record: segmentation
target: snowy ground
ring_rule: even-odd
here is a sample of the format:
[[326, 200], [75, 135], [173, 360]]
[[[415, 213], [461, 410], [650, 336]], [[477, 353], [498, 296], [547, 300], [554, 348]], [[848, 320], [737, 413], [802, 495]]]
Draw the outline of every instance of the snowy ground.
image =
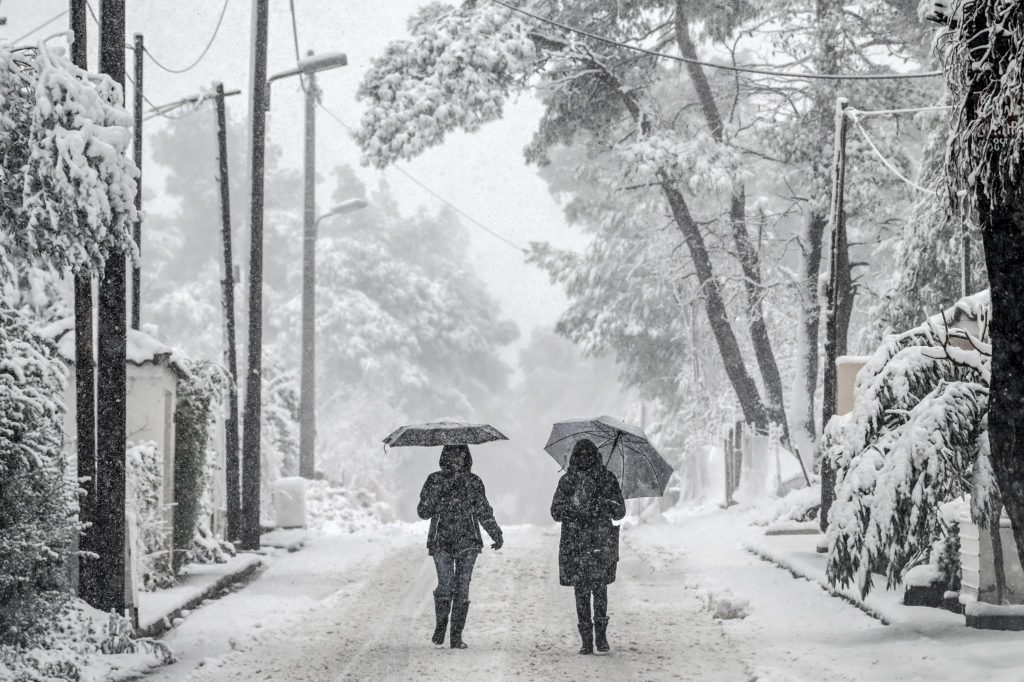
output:
[[746, 552], [741, 543], [759, 530], [748, 528], [743, 512], [707, 511], [674, 517], [673, 523], [630, 528], [625, 532], [618, 580], [610, 589], [610, 656], [579, 656], [571, 589], [557, 586], [557, 528], [510, 527], [501, 552], [486, 551], [477, 563], [465, 637], [471, 648], [463, 652], [431, 646], [433, 569], [423, 546], [425, 527], [393, 525], [375, 533], [313, 537], [304, 550], [281, 557], [251, 585], [192, 614], [167, 640], [181, 661], [149, 677], [154, 680], [560, 679], [805, 680], [899, 680], [1024, 679], [1024, 634], [992, 633], [991, 645], [960, 627], [927, 636], [879, 623], [854, 607]]

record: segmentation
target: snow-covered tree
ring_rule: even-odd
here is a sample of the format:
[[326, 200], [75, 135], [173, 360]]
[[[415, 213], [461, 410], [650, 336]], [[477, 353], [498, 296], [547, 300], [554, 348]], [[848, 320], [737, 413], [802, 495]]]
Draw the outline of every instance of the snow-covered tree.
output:
[[[988, 447], [984, 421], [989, 407], [990, 364], [988, 292], [961, 300], [956, 306], [912, 329], [886, 339], [858, 375], [853, 411], [829, 422], [822, 440], [822, 449], [836, 472], [835, 501], [829, 517], [829, 580], [844, 585], [855, 582], [865, 595], [872, 587], [872, 572], [885, 572], [890, 588], [900, 581], [906, 569], [928, 560], [935, 545], [951, 533], [939, 510], [943, 504], [972, 493], [975, 510], [992, 508], [993, 489], [972, 475]], [[987, 515], [975, 512], [978, 525], [987, 525]], [[956, 318], [967, 319], [967, 323], [951, 328]]]
[[1024, 194], [1022, 190], [1021, 155], [1024, 150], [1024, 128], [1020, 125], [1024, 85], [1024, 3], [1001, 0], [957, 1], [946, 5], [924, 2], [922, 15], [946, 24], [937, 36], [954, 105], [947, 171], [951, 201], [965, 201], [976, 213], [984, 241], [987, 272], [991, 294], [992, 321], [991, 330], [992, 355], [989, 425], [992, 470], [1014, 532], [1018, 555], [1024, 563], [1024, 443], [1015, 435], [1024, 415], [1024, 350], [1019, 337], [1024, 325], [1024, 257], [1020, 248], [1024, 230]]

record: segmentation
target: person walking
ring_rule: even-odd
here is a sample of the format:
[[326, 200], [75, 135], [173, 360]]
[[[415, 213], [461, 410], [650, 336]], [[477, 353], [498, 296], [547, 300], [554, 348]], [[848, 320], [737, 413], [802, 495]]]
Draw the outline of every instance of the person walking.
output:
[[[625, 503], [617, 478], [601, 464], [598, 448], [590, 439], [580, 439], [573, 448], [567, 471], [559, 480], [551, 506], [551, 517], [561, 524], [559, 555], [559, 579], [561, 585], [574, 587], [579, 632], [582, 640], [580, 654], [593, 654], [595, 643], [598, 652], [610, 651], [607, 638], [608, 606], [607, 586], [615, 581], [618, 558], [619, 528], [611, 523], [625, 516]], [[593, 616], [591, 612], [591, 598], [593, 602]]]
[[440, 470], [429, 474], [421, 491], [417, 512], [421, 519], [430, 519], [427, 548], [435, 563], [438, 584], [434, 592], [436, 626], [431, 641], [436, 645], [443, 645], [450, 616], [450, 646], [454, 649], [468, 648], [462, 637], [469, 606], [469, 588], [475, 561], [483, 546], [480, 525], [484, 528], [492, 540], [491, 548], [498, 551], [503, 545], [502, 532], [495, 519], [492, 508], [487, 500], [482, 479], [471, 471], [472, 459], [468, 445], [444, 445], [440, 458]]

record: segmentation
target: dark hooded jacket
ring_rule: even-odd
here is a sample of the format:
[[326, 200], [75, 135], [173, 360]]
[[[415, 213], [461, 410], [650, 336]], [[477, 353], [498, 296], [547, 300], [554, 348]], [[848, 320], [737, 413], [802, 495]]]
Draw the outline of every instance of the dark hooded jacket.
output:
[[551, 506], [552, 519], [562, 524], [559, 551], [559, 576], [561, 585], [600, 585], [614, 583], [619, 554], [618, 541], [618, 528], [612, 524], [612, 520], [621, 520], [625, 514], [625, 505], [618, 480], [601, 463], [597, 448], [590, 440], [581, 440], [574, 448], [567, 472], [560, 478]]
[[439, 552], [455, 554], [470, 550], [481, 551], [483, 544], [479, 527], [483, 526], [493, 541], [500, 539], [502, 532], [495, 520], [492, 508], [487, 500], [482, 480], [471, 472], [472, 460], [468, 447], [464, 445], [443, 446], [440, 461], [440, 470], [429, 475], [421, 491], [417, 512], [421, 519], [431, 519], [427, 543], [430, 555]]

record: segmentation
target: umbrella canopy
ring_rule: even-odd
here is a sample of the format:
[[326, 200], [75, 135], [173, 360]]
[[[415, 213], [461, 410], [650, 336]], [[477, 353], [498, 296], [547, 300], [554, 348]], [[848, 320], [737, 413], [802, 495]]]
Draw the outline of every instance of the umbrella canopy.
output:
[[397, 429], [384, 439], [385, 446], [397, 447], [410, 446], [422, 446], [427, 447], [462, 444], [471, 445], [508, 439], [493, 426], [485, 424], [475, 424], [451, 420], [438, 420], [438, 421], [402, 426]]
[[570, 456], [576, 443], [585, 438], [592, 440], [598, 448], [604, 466], [617, 477], [624, 497], [629, 498], [663, 496], [673, 469], [657, 451], [641, 428], [607, 416], [594, 418], [569, 420], [555, 423], [545, 449], [563, 468], [567, 468]]

